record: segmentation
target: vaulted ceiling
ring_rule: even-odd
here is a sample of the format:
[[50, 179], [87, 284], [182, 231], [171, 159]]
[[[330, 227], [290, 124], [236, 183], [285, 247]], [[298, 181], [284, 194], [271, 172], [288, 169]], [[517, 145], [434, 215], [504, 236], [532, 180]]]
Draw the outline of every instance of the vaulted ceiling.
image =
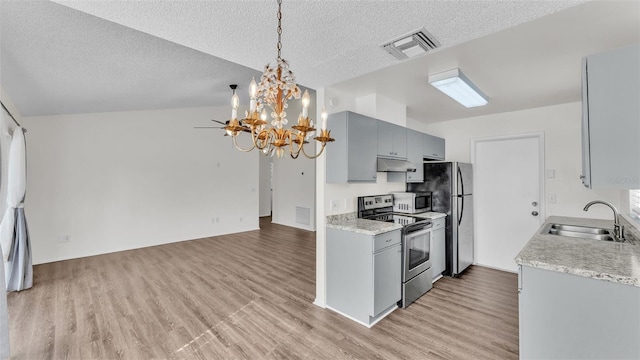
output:
[[[640, 41], [640, 9], [637, 1], [305, 1], [285, 0], [283, 4], [283, 57], [289, 61], [299, 83], [310, 88], [333, 87], [355, 94], [379, 93], [406, 104], [410, 118], [430, 122], [579, 100], [581, 56]], [[228, 104], [230, 94], [228, 84], [237, 83], [242, 97], [252, 76], [258, 77], [265, 63], [274, 61], [276, 54], [276, 2], [270, 1], [2, 1], [0, 5], [0, 82], [24, 115], [118, 111]], [[484, 108], [464, 109], [427, 85], [427, 75], [459, 66], [490, 98], [490, 104]], [[416, 59], [399, 61], [382, 50], [378, 45], [418, 28], [426, 28], [443, 46]]]

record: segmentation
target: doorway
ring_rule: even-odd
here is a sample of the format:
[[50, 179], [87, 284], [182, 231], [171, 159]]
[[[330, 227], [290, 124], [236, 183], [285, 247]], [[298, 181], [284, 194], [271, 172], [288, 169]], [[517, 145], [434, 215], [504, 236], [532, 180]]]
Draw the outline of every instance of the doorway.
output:
[[516, 273], [517, 269], [514, 259], [545, 219], [544, 190], [544, 132], [518, 135], [472, 139], [472, 160], [474, 167], [475, 219], [475, 235], [476, 262], [480, 265]]

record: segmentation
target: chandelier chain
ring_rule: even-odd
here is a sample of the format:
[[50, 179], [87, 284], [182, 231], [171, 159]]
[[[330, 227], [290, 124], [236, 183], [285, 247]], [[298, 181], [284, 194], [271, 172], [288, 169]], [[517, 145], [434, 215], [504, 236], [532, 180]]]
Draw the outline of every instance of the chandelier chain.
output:
[[281, 50], [282, 46], [281, 41], [282, 28], [281, 25], [282, 14], [281, 9], [282, 0], [277, 0], [278, 6], [278, 10], [277, 14], [278, 24], [277, 32], [278, 36], [277, 49], [277, 60], [281, 60]]

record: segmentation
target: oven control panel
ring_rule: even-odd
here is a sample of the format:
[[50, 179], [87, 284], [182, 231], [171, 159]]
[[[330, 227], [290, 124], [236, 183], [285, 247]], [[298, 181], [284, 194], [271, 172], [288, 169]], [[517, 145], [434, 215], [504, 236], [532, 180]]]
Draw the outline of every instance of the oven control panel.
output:
[[384, 194], [386, 195], [369, 196], [363, 197], [359, 199], [364, 210], [374, 209], [386, 207], [393, 206], [393, 194]]

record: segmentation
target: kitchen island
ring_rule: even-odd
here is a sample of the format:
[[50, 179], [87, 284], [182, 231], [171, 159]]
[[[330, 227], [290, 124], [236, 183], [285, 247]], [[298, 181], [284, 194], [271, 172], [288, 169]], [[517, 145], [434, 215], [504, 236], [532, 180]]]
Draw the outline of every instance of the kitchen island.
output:
[[541, 233], [550, 223], [607, 228], [614, 228], [611, 221], [553, 216], [539, 228], [515, 259], [519, 270], [520, 355], [522, 359], [550, 358], [640, 359], [640, 277], [640, 245], [568, 237]]

